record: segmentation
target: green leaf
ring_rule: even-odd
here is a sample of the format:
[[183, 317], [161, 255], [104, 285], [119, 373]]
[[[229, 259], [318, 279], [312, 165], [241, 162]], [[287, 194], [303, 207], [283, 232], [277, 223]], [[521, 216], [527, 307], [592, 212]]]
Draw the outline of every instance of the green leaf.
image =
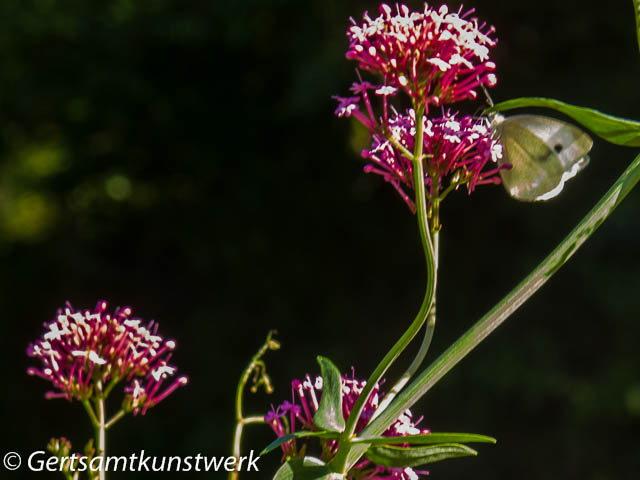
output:
[[374, 463], [389, 467], [401, 468], [404, 467], [414, 467], [436, 462], [451, 458], [477, 455], [476, 451], [464, 445], [458, 444], [441, 444], [427, 447], [413, 447], [407, 448], [390, 446], [372, 447], [366, 452], [365, 456]]
[[269, 444], [259, 455], [264, 455], [268, 453], [277, 448], [283, 444], [291, 440], [299, 438], [309, 437], [313, 437], [328, 438], [328, 439], [335, 438], [337, 439], [340, 435], [336, 432], [328, 432], [324, 431], [318, 432], [305, 431], [302, 431], [291, 434], [288, 434], [278, 438]]
[[[640, 155], [638, 155], [614, 184], [577, 226], [535, 269], [500, 302], [466, 332], [408, 385], [385, 410], [360, 433], [360, 438], [375, 438], [382, 434], [403, 412], [414, 404], [458, 363], [498, 327], [541, 287], [579, 248], [588, 238], [609, 216], [640, 180]], [[367, 444], [354, 444], [348, 455], [347, 466], [352, 467], [365, 452]]]
[[544, 107], [553, 109], [567, 115], [605, 140], [618, 145], [633, 147], [640, 146], [640, 122], [620, 118], [602, 113], [594, 109], [570, 105], [556, 100], [537, 97], [524, 97], [501, 102], [483, 112], [488, 113], [524, 107]]
[[633, 0], [636, 22], [637, 36], [638, 46], [640, 50], [640, 0]]
[[323, 430], [335, 432], [340, 432], [344, 431], [345, 425], [344, 417], [342, 411], [342, 382], [340, 373], [337, 367], [328, 359], [318, 355], [317, 360], [320, 366], [323, 380], [322, 393], [319, 407], [313, 418], [314, 424], [319, 428]]
[[319, 459], [312, 457], [305, 457], [292, 460], [282, 465], [278, 470], [272, 480], [338, 480], [344, 477], [340, 475], [332, 473], [329, 468]]
[[471, 443], [475, 442], [482, 443], [496, 443], [496, 439], [484, 435], [465, 433], [432, 433], [428, 434], [411, 435], [391, 437], [355, 438], [351, 443], [365, 443], [373, 445], [382, 444], [386, 445], [407, 443], [413, 445], [423, 445], [445, 443]]

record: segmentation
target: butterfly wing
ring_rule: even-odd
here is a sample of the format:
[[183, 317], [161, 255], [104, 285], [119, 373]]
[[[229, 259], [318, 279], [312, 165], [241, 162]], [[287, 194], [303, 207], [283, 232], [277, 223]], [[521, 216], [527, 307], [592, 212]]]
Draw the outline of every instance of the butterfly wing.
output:
[[494, 128], [503, 146], [503, 157], [501, 162], [513, 165], [510, 170], [501, 170], [501, 176], [504, 184], [510, 195], [519, 200], [526, 201], [546, 200], [560, 193], [566, 180], [576, 175], [588, 162], [588, 154], [593, 143], [591, 138], [584, 132], [571, 124], [548, 117], [533, 115], [516, 115], [496, 122]]

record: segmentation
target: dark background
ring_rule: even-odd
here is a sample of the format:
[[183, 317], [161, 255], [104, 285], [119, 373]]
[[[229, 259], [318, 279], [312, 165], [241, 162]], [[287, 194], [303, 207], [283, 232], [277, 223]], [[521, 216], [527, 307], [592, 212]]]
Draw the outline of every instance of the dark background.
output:
[[[258, 413], [290, 397], [289, 379], [316, 372], [315, 354], [327, 355], [342, 369], [366, 377], [417, 311], [426, 280], [415, 220], [391, 187], [378, 177], [364, 174], [349, 120], [334, 118], [331, 94], [344, 94], [355, 77], [354, 64], [345, 60], [347, 17], [378, 10], [376, 2], [304, 1], [107, 1], [3, 0], [0, 4], [0, 262], [1, 360], [5, 391], [0, 401], [3, 430], [2, 451], [30, 452], [42, 448], [51, 436], [68, 436], [79, 450], [92, 431], [80, 404], [43, 399], [49, 385], [24, 373], [32, 362], [24, 352], [66, 299], [83, 309], [105, 297], [112, 305], [131, 305], [138, 316], [160, 321], [161, 333], [179, 341], [173, 361], [192, 381], [146, 415], [123, 420], [108, 436], [110, 454], [223, 455], [230, 451], [235, 383], [269, 328], [278, 328], [283, 348], [266, 359], [277, 390], [270, 398], [261, 394], [248, 399], [248, 413]], [[639, 191], [634, 191], [606, 223], [550, 282], [432, 390], [414, 409], [434, 431], [469, 431], [497, 436], [497, 446], [480, 446], [480, 456], [436, 464], [430, 470], [433, 479], [635, 479], [640, 469], [640, 318]], [[461, 189], [443, 204], [437, 329], [430, 361], [508, 292], [568, 233], [638, 153], [595, 140], [591, 165], [555, 199], [541, 204], [519, 204], [498, 187], [480, 187], [470, 198]], [[632, 2], [573, 1], [504, 2], [476, 0], [477, 16], [496, 26], [499, 43], [492, 53], [500, 83], [491, 92], [496, 101], [521, 96], [546, 96], [636, 119], [640, 118], [640, 58], [635, 37]], [[273, 437], [266, 427], [249, 429], [245, 448], [261, 449]], [[277, 453], [261, 460], [262, 472], [244, 477], [268, 479], [278, 460]], [[28, 474], [24, 469], [1, 478], [58, 478], [57, 474]], [[138, 478], [137, 474], [113, 474], [112, 478]], [[473, 113], [481, 104], [463, 106]], [[409, 363], [406, 355], [395, 372]]]

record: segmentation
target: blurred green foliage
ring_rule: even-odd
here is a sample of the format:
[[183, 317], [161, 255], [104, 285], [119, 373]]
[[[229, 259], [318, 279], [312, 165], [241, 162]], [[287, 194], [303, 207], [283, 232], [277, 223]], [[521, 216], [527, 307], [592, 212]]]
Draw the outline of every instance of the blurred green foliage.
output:
[[[174, 361], [192, 382], [144, 417], [127, 419], [114, 429], [109, 440], [113, 454], [129, 454], [140, 449], [157, 454], [224, 454], [230, 450], [234, 387], [242, 369], [269, 329], [278, 328], [284, 348], [266, 359], [277, 388], [272, 398], [250, 398], [247, 413], [261, 412], [289, 397], [289, 379], [316, 372], [315, 354], [327, 355], [345, 372], [353, 365], [358, 375], [367, 375], [416, 312], [425, 281], [415, 221], [393, 190], [379, 178], [363, 175], [355, 147], [363, 138], [346, 120], [333, 118], [331, 94], [345, 94], [355, 77], [354, 66], [344, 59], [348, 18], [377, 8], [376, 2], [321, 0], [153, 1], [4, 0], [0, 5], [0, 297], [3, 327], [0, 345], [6, 393], [0, 402], [6, 432], [1, 449], [27, 452], [43, 448], [51, 436], [68, 436], [79, 449], [91, 432], [80, 405], [44, 400], [44, 382], [26, 376], [26, 347], [66, 299], [78, 307], [92, 307], [99, 298], [132, 306], [136, 314], [159, 321], [162, 333], [179, 341]], [[602, 228], [552, 281], [415, 407], [425, 426], [442, 431], [478, 431], [498, 438], [498, 445], [480, 449], [480, 457], [432, 467], [433, 478], [496, 478], [635, 479], [640, 468], [640, 354], [639, 193], [634, 191]], [[496, 28], [499, 43], [493, 54], [500, 83], [491, 91], [495, 101], [537, 94], [635, 119], [640, 118], [640, 72], [631, 2], [539, 1], [535, 3], [479, 0], [464, 5]], [[512, 201], [499, 187], [452, 195], [444, 204], [435, 355], [483, 314], [551, 250], [606, 190], [636, 153], [596, 141], [590, 166], [554, 201], [529, 206]], [[246, 445], [259, 450], [273, 438], [267, 429], [253, 428]], [[260, 464], [265, 473], [278, 462], [277, 453]], [[473, 114], [482, 105], [461, 105]]]

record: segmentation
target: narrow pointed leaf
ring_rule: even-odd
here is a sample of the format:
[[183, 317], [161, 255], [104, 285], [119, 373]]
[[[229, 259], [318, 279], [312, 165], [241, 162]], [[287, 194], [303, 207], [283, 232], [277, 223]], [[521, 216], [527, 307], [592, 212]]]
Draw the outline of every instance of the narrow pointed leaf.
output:
[[432, 433], [428, 434], [411, 435], [392, 437], [356, 438], [351, 443], [365, 443], [373, 445], [377, 445], [381, 444], [388, 445], [397, 444], [426, 445], [444, 443], [496, 443], [496, 439], [484, 435], [465, 433]]
[[407, 448], [391, 446], [372, 447], [366, 452], [365, 456], [374, 463], [389, 467], [401, 468], [404, 467], [414, 467], [436, 462], [451, 458], [477, 455], [476, 451], [464, 445], [458, 444], [439, 444], [434, 446], [424, 447], [415, 447]]
[[305, 457], [292, 460], [282, 465], [278, 470], [272, 480], [337, 480], [341, 477], [333, 475], [329, 468], [319, 459], [312, 457]]
[[332, 438], [338, 438], [338, 433], [334, 432], [328, 432], [324, 431], [318, 432], [305, 431], [302, 431], [291, 434], [288, 434], [278, 438], [269, 444], [259, 455], [264, 455], [279, 447], [283, 444], [291, 440], [299, 438], [309, 437]]
[[[640, 155], [638, 155], [618, 179], [593, 208], [564, 240], [519, 284], [491, 310], [466, 332], [408, 385], [394, 400], [385, 411], [369, 424], [360, 434], [362, 438], [375, 438], [382, 434], [399, 415], [414, 404], [460, 361], [498, 327], [553, 276], [612, 213], [633, 188], [640, 180]], [[353, 466], [366, 451], [367, 443], [354, 444], [348, 455], [347, 466]]]
[[524, 97], [501, 102], [490, 108], [485, 110], [485, 113], [501, 111], [525, 107], [542, 107], [554, 109], [570, 117], [602, 138], [612, 143], [623, 146], [636, 147], [640, 146], [640, 122], [638, 122], [609, 115], [590, 108], [574, 106], [557, 100], [537, 97]]
[[314, 424], [319, 428], [327, 431], [340, 432], [344, 431], [345, 425], [344, 417], [342, 411], [342, 384], [340, 372], [336, 366], [328, 359], [318, 355], [317, 360], [320, 366], [323, 380], [322, 394], [319, 407], [313, 418]]

